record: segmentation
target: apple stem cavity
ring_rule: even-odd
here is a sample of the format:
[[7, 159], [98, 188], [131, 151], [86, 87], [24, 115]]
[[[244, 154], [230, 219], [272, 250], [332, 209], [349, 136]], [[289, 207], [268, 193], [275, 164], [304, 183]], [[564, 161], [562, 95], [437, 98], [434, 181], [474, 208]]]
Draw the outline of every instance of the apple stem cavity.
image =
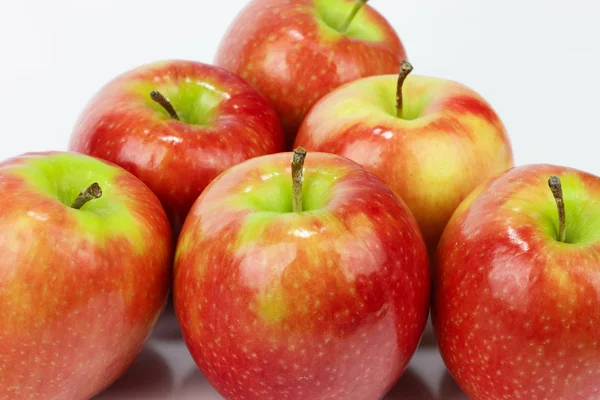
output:
[[170, 117], [178, 121], [180, 121], [180, 119], [174, 108], [167, 98], [164, 97], [160, 92], [156, 91], [151, 91], [150, 96], [154, 101], [160, 105], [166, 110]]
[[98, 183], [92, 183], [89, 187], [80, 192], [79, 194], [72, 204], [71, 207], [78, 210], [82, 208], [85, 204], [94, 199], [98, 199], [102, 196], [102, 192], [101, 188]]
[[369, 0], [358, 0], [355, 4], [340, 30], [341, 33], [346, 33], [350, 25], [360, 10]]
[[560, 178], [556, 176], [551, 176], [548, 181], [549, 186], [555, 199], [558, 210], [559, 226], [559, 232], [558, 237], [560, 242], [566, 242], [566, 225], [565, 208], [564, 203], [562, 186]]
[[302, 195], [302, 187], [304, 178], [303, 173], [304, 164], [307, 152], [303, 147], [299, 147], [294, 150], [291, 162], [293, 189], [292, 209], [294, 213], [302, 212], [302, 206], [303, 202]]
[[404, 60], [401, 65], [401, 67], [398, 79], [397, 86], [396, 100], [397, 116], [399, 118], [403, 118], [403, 94], [402, 92], [404, 83], [409, 74], [413, 71], [413, 66], [408, 61]]

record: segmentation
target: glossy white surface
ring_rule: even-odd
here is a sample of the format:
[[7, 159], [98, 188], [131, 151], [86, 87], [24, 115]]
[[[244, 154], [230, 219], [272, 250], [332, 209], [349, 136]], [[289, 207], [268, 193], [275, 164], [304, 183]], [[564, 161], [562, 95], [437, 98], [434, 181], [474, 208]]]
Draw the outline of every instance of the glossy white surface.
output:
[[[151, 339], [136, 361], [123, 377], [103, 393], [96, 397], [95, 400], [126, 400], [141, 399], [164, 400], [218, 400], [222, 399], [211, 386], [196, 366], [181, 337], [175, 315], [171, 309], [164, 313]], [[420, 348], [410, 364], [406, 372], [384, 400], [468, 400], [447, 373], [433, 340], [429, 326]]]

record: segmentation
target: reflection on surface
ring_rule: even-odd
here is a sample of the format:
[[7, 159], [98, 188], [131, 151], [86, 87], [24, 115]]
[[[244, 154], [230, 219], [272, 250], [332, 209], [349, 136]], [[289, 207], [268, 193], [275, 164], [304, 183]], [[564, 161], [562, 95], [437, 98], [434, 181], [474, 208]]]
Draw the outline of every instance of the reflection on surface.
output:
[[[172, 306], [168, 306], [145, 349], [125, 375], [105, 392], [94, 400], [121, 400], [142, 399], [165, 400], [223, 400], [211, 386], [193, 361], [181, 337], [175, 314]], [[436, 346], [430, 323], [428, 324], [420, 348], [412, 359], [408, 369], [383, 400], [469, 400], [446, 371]]]
[[184, 379], [179, 390], [178, 389], [176, 398], [182, 400], [202, 399], [209, 400], [217, 400], [221, 398], [203, 375], [199, 369], [194, 368]]
[[134, 399], [162, 399], [167, 397], [171, 392], [173, 385], [173, 377], [170, 369], [167, 363], [160, 354], [155, 351], [151, 345], [147, 344], [141, 353], [126, 373], [104, 392], [94, 398], [97, 400]]
[[384, 399], [385, 400], [402, 400], [406, 399], [425, 400], [435, 400], [435, 398], [430, 390], [418, 374], [416, 373], [409, 367], [402, 376], [396, 385], [392, 389]]
[[155, 338], [159, 340], [170, 341], [179, 341], [183, 340], [177, 319], [174, 310], [172, 303], [168, 305], [160, 319], [152, 335], [154, 339]]
[[448, 372], [446, 372], [443, 377], [440, 386], [440, 400], [469, 400], [469, 398], [463, 393], [454, 380]]

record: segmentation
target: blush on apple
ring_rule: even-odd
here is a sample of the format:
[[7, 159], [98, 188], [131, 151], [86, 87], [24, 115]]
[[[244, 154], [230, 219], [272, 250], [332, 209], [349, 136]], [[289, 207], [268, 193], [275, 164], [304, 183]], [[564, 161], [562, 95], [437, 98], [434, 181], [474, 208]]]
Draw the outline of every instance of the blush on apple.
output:
[[445, 225], [460, 202], [478, 185], [490, 177], [511, 167], [513, 162], [511, 145], [501, 120], [486, 101], [473, 91], [458, 83], [436, 78], [409, 75], [413, 66], [404, 61], [400, 75], [388, 75], [366, 78], [350, 83], [326, 96], [313, 107], [300, 128], [295, 144], [310, 150], [334, 153], [356, 161], [378, 176], [403, 198], [416, 218], [429, 249], [433, 253]]
[[172, 258], [172, 236], [167, 218], [157, 198], [143, 183], [123, 169], [100, 160], [78, 154], [62, 153], [37, 153], [22, 156], [0, 163], [0, 319], [0, 399], [36, 399], [81, 400], [89, 399], [117, 379], [135, 359], [154, 326], [165, 304], [170, 286], [170, 274]]
[[178, 232], [190, 207], [202, 191], [216, 176], [230, 167], [252, 157], [277, 152], [283, 150], [283, 132], [276, 113], [264, 97], [241, 79], [222, 69], [201, 63], [188, 61], [165, 61], [144, 66], [123, 74], [105, 86], [87, 106], [76, 125], [68, 149], [109, 160], [127, 169], [149, 186], [161, 201], [168, 215], [174, 231]]
[[[427, 251], [414, 218], [404, 203], [376, 177], [352, 161], [331, 154], [305, 152], [297, 148], [290, 167], [291, 152], [252, 159], [230, 169], [211, 184], [194, 205], [184, 225], [177, 248], [174, 284], [174, 304], [186, 343], [200, 369], [226, 399], [337, 399], [358, 400], [382, 398], [403, 372], [416, 349], [428, 316], [430, 279]], [[306, 169], [302, 164], [306, 156]]]
[[446, 228], [439, 245], [436, 262], [433, 319], [441, 353], [449, 371], [466, 394], [473, 400], [529, 399], [591, 400], [600, 398], [600, 232], [600, 178], [578, 170], [553, 165], [531, 165], [515, 168], [479, 187], [459, 207]]
[[345, 83], [367, 76], [396, 73], [406, 55], [404, 48], [392, 26], [364, 0], [252, 0], [235, 20], [222, 40], [215, 59], [215, 63], [241, 76], [267, 96], [280, 115], [286, 132], [288, 144], [290, 149], [297, 130], [309, 109], [325, 94]]

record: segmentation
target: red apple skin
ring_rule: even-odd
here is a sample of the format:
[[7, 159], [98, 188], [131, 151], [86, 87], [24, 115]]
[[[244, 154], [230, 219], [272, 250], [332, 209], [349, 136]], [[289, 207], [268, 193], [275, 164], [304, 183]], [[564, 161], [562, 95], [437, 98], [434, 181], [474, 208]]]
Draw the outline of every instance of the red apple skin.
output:
[[[343, 84], [363, 77], [398, 72], [402, 61], [407, 58], [405, 50], [395, 31], [385, 18], [367, 4], [358, 14], [379, 30], [378, 40], [367, 40], [342, 34], [326, 26], [318, 15], [315, 0], [253, 0], [239, 13], [222, 40], [215, 59], [215, 63], [239, 75], [267, 96], [280, 115], [287, 136], [288, 146], [292, 145], [297, 130], [308, 111], [323, 96]], [[348, 3], [348, 10], [355, 0], [340, 0], [339, 3]]]
[[[86, 107], [75, 126], [69, 145], [70, 150], [105, 159], [125, 168], [144, 182], [161, 200], [175, 233], [179, 231], [192, 204], [213, 178], [230, 167], [252, 157], [283, 151], [283, 137], [282, 128], [275, 111], [264, 97], [240, 78], [220, 68], [196, 62], [175, 60], [155, 63], [137, 68], [118, 77], [101, 89]], [[168, 98], [169, 91], [176, 91], [177, 87], [194, 84], [216, 88], [223, 100], [211, 110], [200, 110], [200, 114], [210, 112], [215, 116], [209, 123], [202, 125], [191, 124], [174, 120], [150, 99], [149, 92], [156, 89]], [[181, 103], [200, 101], [192, 95], [182, 96], [186, 99], [172, 103], [175, 109], [183, 107]]]
[[[92, 397], [120, 377], [138, 355], [164, 307], [170, 286], [170, 269], [173, 246], [168, 220], [156, 196], [141, 182], [123, 169], [100, 160], [80, 162], [91, 157], [62, 153], [32, 153], [0, 163], [0, 302], [0, 399], [5, 400], [84, 400]], [[49, 163], [67, 158], [71, 172], [57, 176], [60, 180], [79, 175], [82, 182], [92, 178], [101, 184], [104, 193], [102, 198], [93, 201], [80, 210], [75, 210], [59, 201], [56, 195], [57, 188], [36, 167], [33, 163]], [[110, 204], [117, 205], [132, 224], [120, 227], [124, 219], [106, 220], [111, 213]], [[98, 218], [89, 225], [79, 220], [82, 215], [91, 213], [99, 209]], [[46, 180], [46, 189], [31, 182], [22, 173]], [[102, 165], [112, 176], [85, 170], [90, 166]]]
[[290, 152], [252, 159], [231, 169], [212, 183], [195, 204], [182, 230], [177, 249], [174, 284], [174, 305], [186, 343], [197, 364], [210, 382], [226, 399], [353, 400], [381, 399], [403, 372], [416, 349], [427, 319], [429, 304], [429, 269], [427, 252], [414, 218], [405, 205], [383, 183], [354, 162], [334, 155], [309, 153], [305, 165], [305, 203], [324, 202], [302, 213], [261, 211], [257, 201], [248, 202], [245, 196], [263, 199], [270, 205], [284, 193], [291, 198], [291, 187]]
[[[434, 290], [433, 320], [442, 356], [452, 375], [464, 392], [473, 400], [529, 399], [576, 400], [596, 400], [600, 398], [600, 260], [600, 227], [596, 227], [600, 213], [600, 178], [577, 170], [552, 165], [530, 165], [516, 168], [482, 185], [461, 204], [443, 234], [437, 253]], [[557, 209], [547, 182], [553, 174], [562, 179], [567, 223], [567, 242], [577, 230], [581, 240], [570, 243], [561, 243], [556, 239], [558, 222]]]

